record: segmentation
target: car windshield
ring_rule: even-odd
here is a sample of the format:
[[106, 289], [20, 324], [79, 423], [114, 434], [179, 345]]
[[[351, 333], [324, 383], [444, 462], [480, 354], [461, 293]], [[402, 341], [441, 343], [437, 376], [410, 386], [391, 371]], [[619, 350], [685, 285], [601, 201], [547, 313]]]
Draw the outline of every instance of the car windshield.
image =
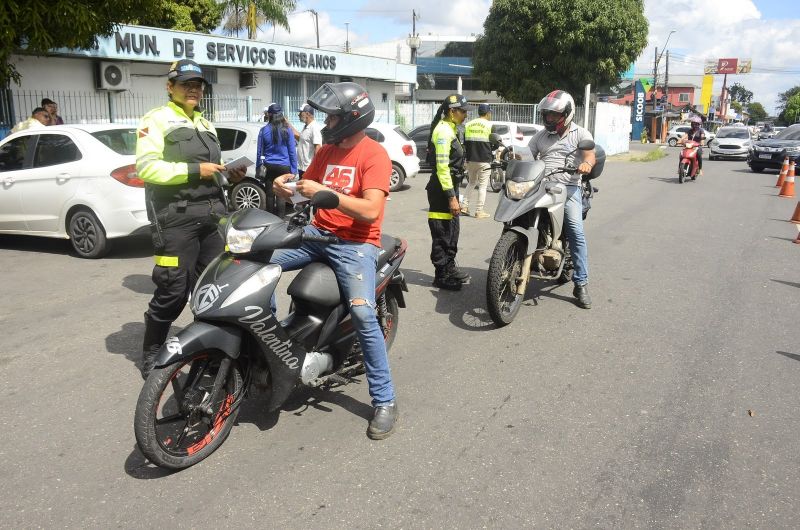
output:
[[510, 128], [506, 125], [492, 125], [491, 132], [496, 134], [503, 135], [509, 133]]
[[120, 155], [134, 155], [136, 150], [136, 130], [132, 128], [130, 129], [115, 129], [99, 131], [91, 133], [93, 137]]
[[399, 127], [395, 127], [394, 130], [397, 134], [398, 134], [405, 140], [410, 141], [410, 139], [408, 135]]
[[795, 139], [794, 133], [800, 132], [800, 128], [795, 127], [785, 129], [776, 135], [774, 138], [779, 140], [786, 139]]
[[717, 134], [717, 138], [729, 138], [748, 139], [749, 135], [747, 130], [742, 128], [737, 128], [735, 129], [721, 129]]

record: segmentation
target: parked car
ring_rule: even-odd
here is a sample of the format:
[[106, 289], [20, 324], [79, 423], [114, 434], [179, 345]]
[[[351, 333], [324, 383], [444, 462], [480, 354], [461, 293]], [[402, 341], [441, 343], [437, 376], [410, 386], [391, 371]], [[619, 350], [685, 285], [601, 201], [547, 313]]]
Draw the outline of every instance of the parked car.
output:
[[101, 125], [68, 125], [52, 126], [45, 129], [30, 129], [11, 134], [0, 142], [0, 233], [32, 235], [70, 240], [75, 251], [81, 258], [100, 258], [109, 251], [109, 239], [149, 232], [149, 224], [145, 207], [144, 184], [137, 176], [135, 166], [136, 128], [124, 125], [105, 124]]
[[[691, 130], [691, 126], [689, 125], [682, 124], [671, 127], [667, 133], [666, 142], [672, 147], [676, 146], [681, 137]], [[706, 145], [715, 138], [716, 134], [706, 129]]]
[[[233, 160], [245, 155], [255, 163], [256, 159], [258, 135], [264, 124], [263, 122], [220, 122], [214, 124], [222, 151], [222, 157], [223, 163]], [[257, 208], [264, 208], [266, 204], [266, 191], [262, 182], [256, 178], [255, 164], [248, 168], [244, 179], [230, 189], [230, 199], [236, 210], [250, 207]]]
[[544, 128], [542, 125], [501, 121], [492, 121], [492, 127], [491, 132], [499, 135], [504, 145], [515, 147], [527, 147], [533, 135]]
[[732, 158], [747, 159], [752, 141], [752, 137], [749, 128], [743, 127], [726, 126], [719, 129], [714, 139], [706, 144], [709, 146], [709, 160], [714, 160], [720, 158]]
[[800, 156], [800, 124], [796, 124], [786, 128], [774, 137], [775, 138], [760, 140], [753, 142], [747, 161], [749, 166], [753, 172], [761, 172], [765, 169], [773, 169], [780, 170], [785, 157], [788, 156], [793, 160], [797, 161]]
[[420, 161], [418, 157], [415, 142], [398, 126], [380, 122], [373, 122], [365, 131], [367, 136], [380, 143], [386, 150], [392, 163], [392, 173], [390, 177], [390, 191], [400, 191], [406, 179], [416, 176], [420, 169]]
[[427, 154], [427, 144], [430, 134], [430, 124], [428, 123], [416, 127], [409, 132], [408, 135], [415, 144], [417, 156], [419, 160], [420, 168], [426, 170], [431, 170], [431, 165], [426, 162]]

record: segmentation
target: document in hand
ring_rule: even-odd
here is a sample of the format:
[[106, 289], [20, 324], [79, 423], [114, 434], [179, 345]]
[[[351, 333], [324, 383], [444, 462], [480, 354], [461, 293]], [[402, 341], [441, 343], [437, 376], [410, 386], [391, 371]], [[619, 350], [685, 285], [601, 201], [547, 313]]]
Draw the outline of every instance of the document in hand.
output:
[[226, 170], [237, 169], [241, 168], [244, 169], [250, 166], [254, 165], [254, 162], [246, 156], [241, 156], [225, 163]]

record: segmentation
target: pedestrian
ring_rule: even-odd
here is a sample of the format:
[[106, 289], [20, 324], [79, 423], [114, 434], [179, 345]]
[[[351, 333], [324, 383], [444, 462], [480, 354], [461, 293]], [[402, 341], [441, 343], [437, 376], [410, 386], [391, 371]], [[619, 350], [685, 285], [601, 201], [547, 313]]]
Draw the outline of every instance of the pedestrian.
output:
[[49, 121], [48, 125], [60, 125], [64, 124], [62, 117], [58, 115], [58, 105], [52, 100], [48, 98], [41, 99], [41, 107], [45, 109], [48, 113]]
[[492, 151], [489, 139], [491, 132], [491, 113], [489, 104], [483, 103], [478, 106], [479, 117], [470, 121], [466, 125], [465, 139], [466, 157], [466, 165], [469, 178], [466, 197], [461, 206], [461, 213], [469, 216], [469, 204], [475, 187], [478, 186], [478, 192], [474, 215], [475, 219], [483, 219], [491, 217], [484, 210], [487, 188], [491, 171]]
[[555, 173], [551, 178], [565, 185], [567, 196], [564, 214], [564, 225], [574, 268], [573, 278], [574, 286], [573, 294], [576, 298], [578, 306], [587, 309], [591, 308], [591, 300], [588, 290], [588, 251], [583, 228], [582, 175], [590, 173], [596, 161], [594, 150], [588, 151], [580, 151], [581, 155], [576, 155], [579, 141], [594, 139], [589, 131], [573, 122], [575, 107], [573, 98], [566, 91], [554, 90], [541, 100], [538, 106], [545, 128], [533, 135], [529, 143], [532, 156], [544, 161], [547, 172], [569, 165], [574, 165], [576, 156], [582, 157], [575, 173], [560, 171]]
[[463, 123], [468, 112], [472, 107], [464, 96], [459, 94], [452, 94], [445, 99], [438, 109], [431, 126], [431, 134], [428, 144], [428, 161], [433, 167], [429, 182], [426, 187], [429, 206], [428, 221], [432, 242], [430, 257], [435, 270], [433, 285], [438, 288], [449, 290], [459, 290], [470, 278], [469, 274], [457, 268], [455, 260], [460, 229], [459, 216], [460, 210], [458, 192], [464, 171], [465, 152], [457, 132], [458, 126]]
[[[224, 243], [218, 231], [217, 216], [226, 213], [223, 192], [215, 177], [226, 168], [221, 164], [221, 150], [214, 127], [197, 108], [201, 102], [206, 84], [200, 65], [191, 60], [183, 59], [172, 63], [168, 71], [166, 87], [170, 100], [166, 105], [153, 109], [142, 118], [137, 130], [136, 163], [137, 174], [145, 183], [145, 198], [154, 251], [155, 264], [152, 275], [156, 288], [145, 316], [142, 375], [146, 378], [154, 366], [158, 351], [167, 338], [171, 324], [182, 312], [199, 275], [211, 260], [224, 250]], [[227, 171], [231, 182], [239, 182], [244, 174], [244, 169]]]
[[291, 131], [280, 105], [272, 102], [267, 111], [269, 120], [259, 133], [257, 145], [256, 175], [263, 179], [264, 185], [267, 192], [267, 199], [266, 210], [282, 218], [285, 214], [286, 204], [284, 200], [273, 193], [273, 182], [276, 177], [289, 173], [296, 175], [298, 170], [296, 144], [294, 135]]
[[[374, 118], [375, 108], [368, 93], [356, 82], [324, 83], [307, 101], [311, 106], [327, 115], [322, 135], [324, 144], [312, 160], [302, 179], [296, 183], [296, 192], [309, 199], [319, 190], [332, 190], [339, 198], [339, 207], [329, 210], [317, 209], [312, 224], [303, 228], [306, 233], [318, 235], [335, 235], [342, 241], [336, 244], [304, 243], [297, 249], [277, 251], [271, 260], [285, 271], [299, 269], [312, 262], [319, 261], [327, 263], [334, 271], [344, 300], [348, 301], [349, 312], [362, 350], [373, 411], [367, 431], [368, 438], [379, 440], [386, 438], [393, 432], [398, 413], [383, 333], [377, 318], [375, 295], [377, 258], [381, 247], [381, 229], [390, 182], [391, 162], [385, 149], [378, 143], [365, 135], [364, 131]], [[288, 199], [293, 192], [284, 185], [291, 174], [277, 177], [274, 182], [275, 193]]]
[[38, 107], [33, 110], [32, 115], [28, 119], [18, 123], [11, 131], [12, 133], [24, 130], [31, 129], [42, 128], [50, 124], [50, 117], [47, 111], [43, 107]]
[[298, 174], [301, 179], [309, 166], [313, 157], [319, 150], [322, 146], [322, 125], [314, 119], [314, 108], [307, 104], [299, 109], [299, 119], [304, 125], [303, 129], [299, 132], [293, 129], [297, 144], [298, 166]]

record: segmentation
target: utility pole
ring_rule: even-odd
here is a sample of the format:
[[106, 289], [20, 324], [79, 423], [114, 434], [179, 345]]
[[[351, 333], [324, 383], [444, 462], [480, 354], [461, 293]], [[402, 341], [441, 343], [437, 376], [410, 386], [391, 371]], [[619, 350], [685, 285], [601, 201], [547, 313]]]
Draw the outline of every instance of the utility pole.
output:
[[666, 110], [667, 106], [669, 103], [668, 82], [669, 80], [669, 50], [666, 53], [666, 68], [665, 72], [664, 93], [664, 109]]
[[346, 28], [346, 34], [347, 34], [345, 46], [345, 51], [346, 53], [350, 53], [349, 36], [349, 22], [345, 22]]
[[658, 57], [659, 59], [658, 53], [658, 49], [656, 46], [655, 50], [654, 59], [653, 82], [653, 100], [652, 109], [655, 114], [657, 94], [657, 79]]
[[[420, 45], [420, 40], [416, 32], [416, 27], [415, 22], [418, 17], [414, 9], [412, 12], [412, 32], [407, 41], [410, 48], [410, 64], [416, 64], [417, 51]], [[415, 126], [416, 102], [416, 81], [411, 84], [410, 88], [412, 107], [412, 115], [411, 120], [412, 128], [416, 127]]]
[[316, 42], [316, 46], [319, 50], [320, 46], [319, 39], [319, 29], [318, 16], [318, 12], [312, 9], [308, 11], [314, 16], [315, 22]]

